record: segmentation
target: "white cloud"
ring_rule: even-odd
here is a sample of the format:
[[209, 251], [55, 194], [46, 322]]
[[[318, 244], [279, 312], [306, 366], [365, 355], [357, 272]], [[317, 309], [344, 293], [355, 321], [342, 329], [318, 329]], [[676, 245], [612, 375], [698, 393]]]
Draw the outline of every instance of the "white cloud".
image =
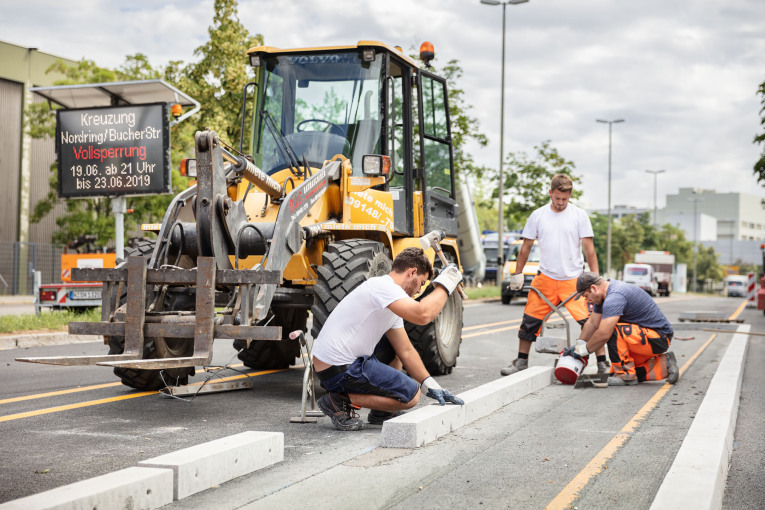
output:
[[[659, 205], [680, 187], [699, 185], [723, 192], [738, 191], [765, 196], [765, 190], [756, 184], [751, 168], [761, 149], [750, 142], [760, 131], [757, 86], [765, 80], [765, 3], [760, 0], [642, 0], [636, 3], [607, 0], [532, 0], [507, 8], [505, 149], [530, 153], [533, 145], [549, 139], [564, 157], [573, 160], [584, 179], [584, 201], [605, 209], [607, 190], [608, 129], [594, 120], [625, 118], [626, 122], [613, 127], [613, 202], [641, 207], [653, 206], [653, 179], [644, 169], [667, 169], [659, 178]], [[267, 46], [288, 47], [352, 44], [365, 39], [378, 40], [410, 50], [425, 40], [433, 41], [440, 63], [457, 58], [465, 71], [461, 86], [491, 144], [486, 149], [473, 148], [478, 162], [496, 168], [498, 156], [502, 8], [482, 5], [478, 0], [294, 0], [286, 3], [269, 0], [240, 0], [239, 18], [251, 33], [263, 33]], [[213, 0], [135, 1], [128, 3], [111, 0], [34, 0], [6, 4], [0, 23], [1, 39], [72, 59], [87, 58], [113, 68], [123, 63], [125, 55], [144, 52], [155, 66], [174, 60], [193, 61], [193, 50], [205, 42], [213, 13]]]

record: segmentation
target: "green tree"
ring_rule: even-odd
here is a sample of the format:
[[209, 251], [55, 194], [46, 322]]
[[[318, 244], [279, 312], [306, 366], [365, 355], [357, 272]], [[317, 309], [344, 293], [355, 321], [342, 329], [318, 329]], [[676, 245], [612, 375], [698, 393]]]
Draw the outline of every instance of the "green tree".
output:
[[[251, 36], [238, 21], [236, 0], [216, 0], [213, 23], [209, 30], [210, 40], [195, 51], [200, 62], [184, 65], [182, 61], [172, 61], [166, 66], [154, 69], [143, 54], [127, 56], [123, 65], [116, 70], [102, 68], [86, 59], [71, 67], [59, 62], [48, 71], [56, 70], [64, 74], [67, 78], [58, 85], [162, 78], [202, 103], [202, 112], [171, 128], [172, 194], [188, 186], [188, 179], [182, 178], [177, 170], [181, 157], [193, 157], [194, 132], [209, 127], [217, 131], [223, 140], [231, 143], [239, 137], [242, 88], [253, 77], [246, 58], [246, 49], [262, 43], [262, 36]], [[58, 228], [53, 237], [53, 242], [65, 243], [84, 234], [94, 234], [98, 236], [97, 245], [106, 246], [114, 237], [114, 224], [111, 213], [111, 199], [103, 198], [67, 200], [67, 212], [56, 220]], [[160, 222], [172, 197], [168, 195], [127, 198], [128, 208], [134, 211], [125, 218], [126, 231], [137, 231], [140, 224], [146, 222]], [[55, 118], [45, 102], [29, 107], [27, 129], [33, 137], [53, 136], [55, 132]], [[54, 164], [50, 181], [51, 189], [47, 197], [36, 204], [31, 221], [40, 221], [56, 204], [57, 172]]]
[[765, 81], [759, 85], [757, 93], [760, 95], [762, 108], [760, 110], [760, 124], [763, 129], [763, 132], [755, 136], [754, 141], [755, 144], [761, 144], [763, 147], [760, 157], [754, 166], [753, 172], [756, 177], [758, 182], [765, 184]]
[[[213, 22], [208, 30], [209, 40], [195, 50], [194, 55], [200, 59], [186, 67], [179, 81], [180, 88], [203, 105], [201, 113], [193, 123], [199, 131], [208, 128], [217, 132], [222, 141], [232, 145], [239, 140], [241, 121], [242, 93], [245, 85], [254, 78], [254, 73], [249, 64], [246, 53], [249, 48], [263, 44], [262, 35], [251, 35], [238, 19], [237, 0], [215, 0]], [[247, 103], [252, 107], [252, 102]]]
[[[719, 264], [718, 259], [719, 255], [715, 251], [713, 247], [706, 248], [700, 245], [698, 248], [696, 268], [699, 289], [704, 288], [704, 283], [706, 280], [721, 281], [725, 278], [724, 268]], [[692, 278], [692, 266], [689, 269], [689, 278]]]
[[[510, 196], [510, 201], [503, 201], [506, 206], [504, 216], [510, 229], [519, 229], [523, 227], [527, 218], [532, 211], [548, 203], [549, 199], [548, 191], [553, 176], [560, 173], [568, 175], [574, 183], [572, 198], [576, 199], [581, 196], [582, 192], [578, 187], [581, 182], [581, 178], [573, 173], [575, 165], [572, 161], [566, 159], [552, 146], [550, 141], [544, 141], [534, 147], [535, 154], [529, 156], [525, 152], [509, 153], [505, 159], [504, 166], [504, 193]], [[495, 190], [493, 196], [497, 196], [498, 190]]]

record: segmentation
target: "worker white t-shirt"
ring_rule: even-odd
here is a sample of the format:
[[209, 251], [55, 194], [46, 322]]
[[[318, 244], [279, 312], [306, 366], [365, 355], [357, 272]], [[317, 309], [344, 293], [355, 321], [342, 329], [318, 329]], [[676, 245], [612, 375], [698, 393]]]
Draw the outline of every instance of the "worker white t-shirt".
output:
[[582, 238], [594, 236], [590, 220], [585, 211], [568, 202], [566, 209], [561, 212], [555, 212], [549, 204], [535, 210], [529, 217], [523, 230], [522, 237], [529, 239], [538, 239], [540, 251], [540, 271], [547, 276], [556, 280], [570, 280], [579, 276], [583, 270], [584, 260], [582, 252]]
[[377, 344], [385, 333], [390, 329], [404, 328], [403, 319], [386, 307], [395, 301], [409, 297], [401, 286], [395, 283], [389, 275], [371, 278], [357, 287], [341, 301], [331, 313], [315, 341], [312, 351], [314, 357], [330, 365], [344, 365], [352, 363], [359, 357], [372, 355]]

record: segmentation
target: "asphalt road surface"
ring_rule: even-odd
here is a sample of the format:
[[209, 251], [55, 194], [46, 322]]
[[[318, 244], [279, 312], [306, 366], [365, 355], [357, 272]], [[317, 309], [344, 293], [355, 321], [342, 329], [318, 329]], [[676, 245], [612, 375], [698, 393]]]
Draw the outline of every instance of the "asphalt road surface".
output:
[[[181, 400], [127, 388], [105, 367], [62, 367], [15, 362], [16, 357], [103, 354], [108, 349], [100, 343], [0, 351], [0, 434], [4, 461], [0, 465], [0, 503], [132, 466], [145, 459], [248, 430], [281, 431], [285, 437], [285, 459], [281, 463], [171, 504], [166, 508], [280, 508], [306, 505], [317, 508], [433, 508], [479, 506], [486, 508], [648, 508], [684, 438], [732, 334], [702, 331], [702, 324], [695, 330], [678, 330], [673, 344], [682, 372], [677, 386], [646, 382], [640, 386], [578, 389], [553, 384], [423, 447], [411, 450], [378, 448], [381, 426], [369, 426], [360, 432], [336, 432], [326, 417], [313, 424], [290, 423], [289, 418], [299, 414], [303, 367], [273, 372], [253, 372], [254, 388]], [[454, 373], [436, 379], [453, 393], [460, 393], [500, 377], [499, 370], [515, 357], [524, 299], [507, 306], [497, 302], [467, 303], [461, 352]], [[750, 341], [725, 509], [762, 508], [765, 501], [765, 434], [761, 425], [764, 419], [765, 351], [762, 338], [752, 336]], [[742, 308], [742, 299], [673, 296], [656, 300], [673, 324], [681, 311], [715, 311], [744, 320], [754, 331], [765, 332], [763, 311]], [[229, 341], [217, 341], [213, 364], [233, 368], [197, 373], [196, 381], [215, 376], [236, 377], [243, 370]], [[531, 365], [553, 365], [554, 355], [531, 353]], [[419, 405], [432, 405], [424, 396]], [[580, 329], [572, 322], [572, 335]]]

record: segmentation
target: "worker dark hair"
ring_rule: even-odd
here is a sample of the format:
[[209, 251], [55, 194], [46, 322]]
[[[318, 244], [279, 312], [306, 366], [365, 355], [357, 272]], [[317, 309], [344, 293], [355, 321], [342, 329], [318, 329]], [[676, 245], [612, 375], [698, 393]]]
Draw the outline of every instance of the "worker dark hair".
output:
[[552, 178], [551, 185], [551, 190], [557, 190], [565, 193], [573, 191], [573, 184], [572, 180], [568, 175], [564, 174], [557, 174]]
[[411, 247], [403, 250], [393, 261], [392, 270], [398, 273], [402, 273], [411, 268], [416, 268], [418, 274], [427, 275], [430, 280], [433, 276], [431, 263], [425, 255], [423, 249], [415, 247]]

